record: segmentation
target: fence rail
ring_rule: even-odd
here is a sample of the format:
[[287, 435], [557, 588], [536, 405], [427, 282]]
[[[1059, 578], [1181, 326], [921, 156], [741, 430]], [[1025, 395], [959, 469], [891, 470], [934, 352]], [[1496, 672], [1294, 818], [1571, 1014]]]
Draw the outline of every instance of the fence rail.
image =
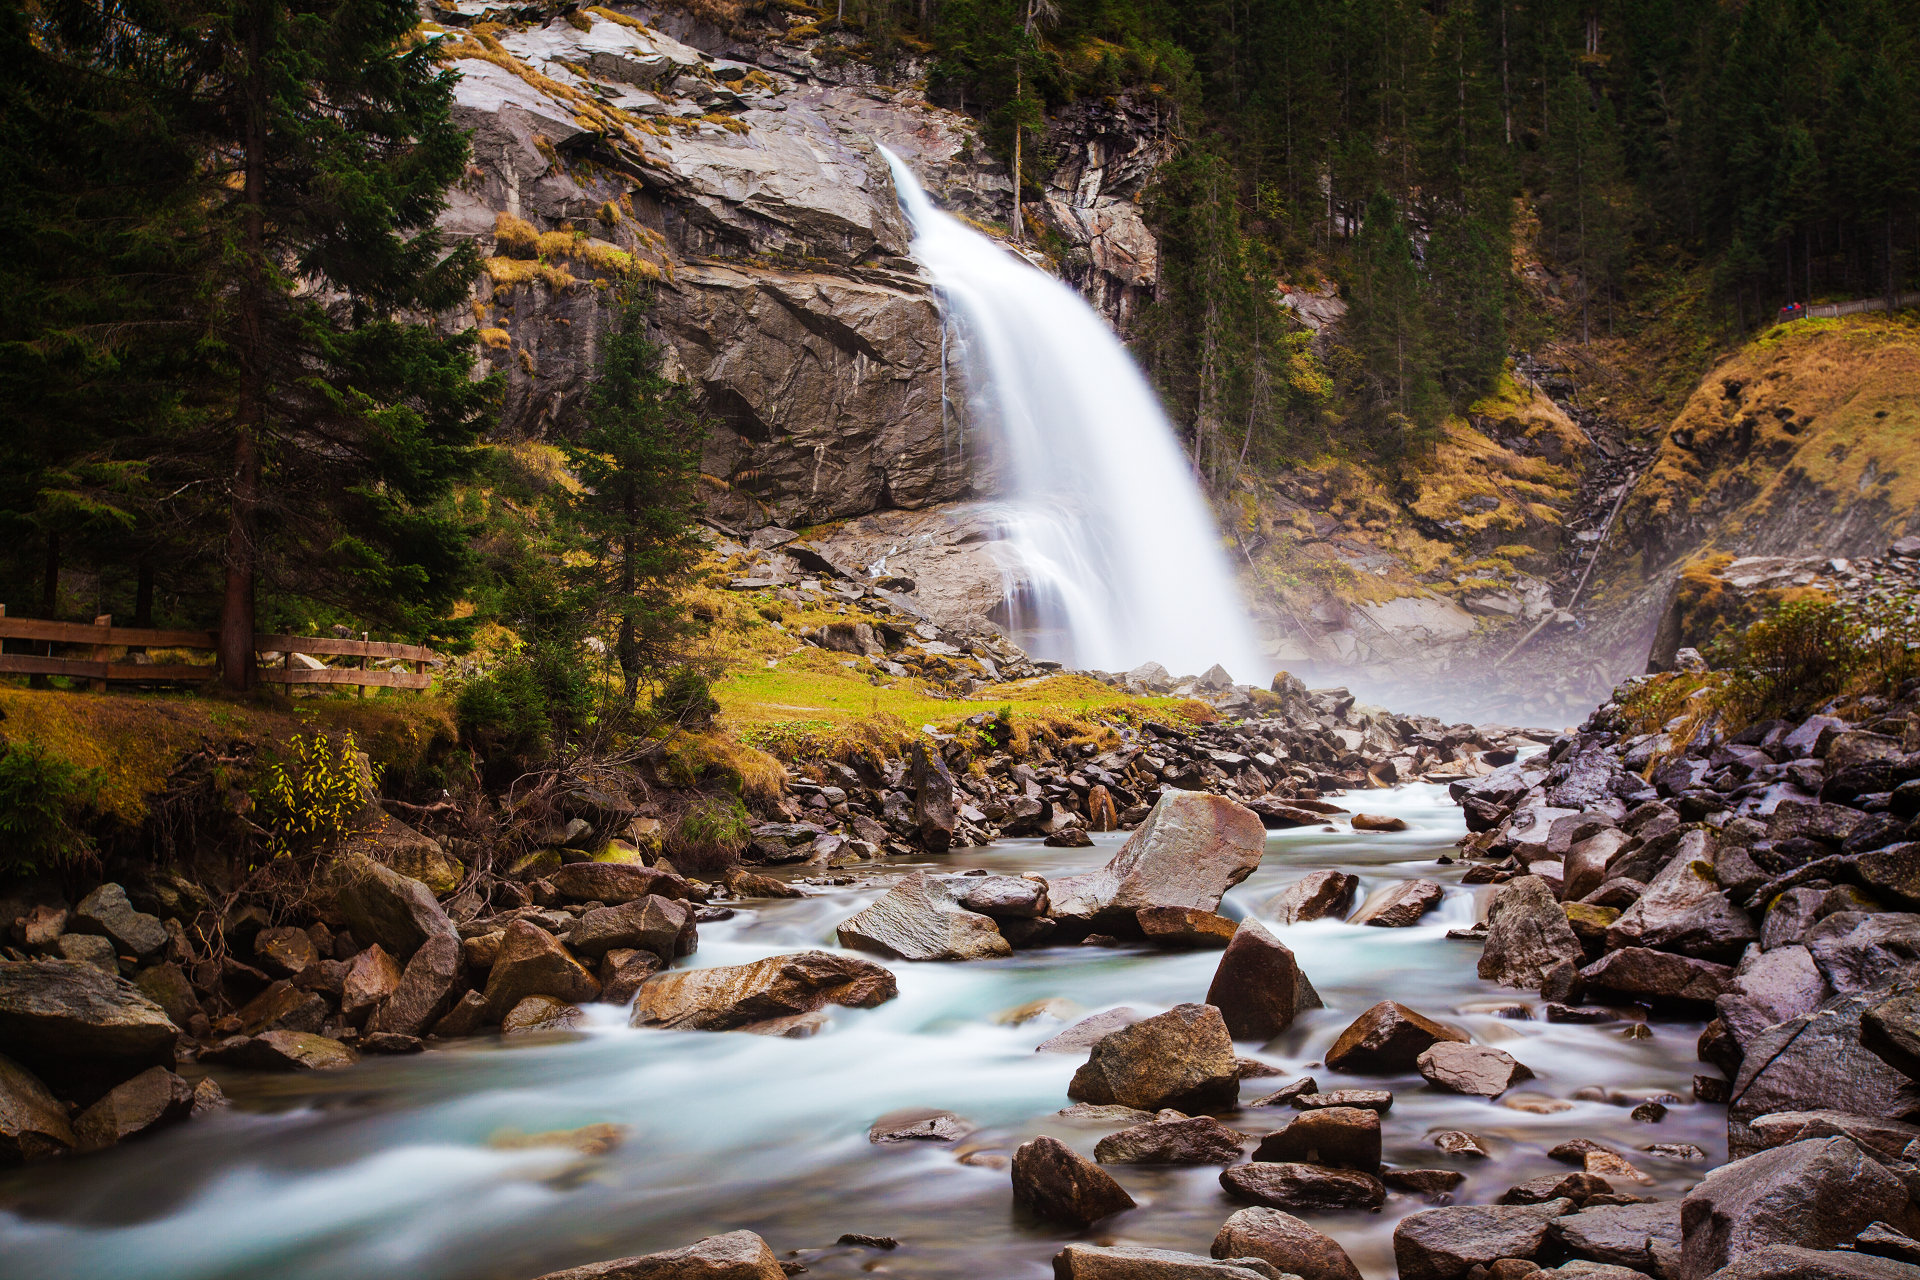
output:
[[[45, 647], [43, 653], [0, 652], [0, 674], [56, 675], [89, 681], [94, 689], [104, 689], [109, 682], [166, 683], [203, 683], [218, 675], [218, 664], [136, 663], [110, 651], [128, 649], [180, 649], [212, 652], [218, 646], [215, 632], [112, 626], [111, 615], [102, 615], [91, 624], [7, 617], [0, 605], [0, 641], [32, 642]], [[287, 685], [354, 686], [426, 690], [432, 681], [426, 665], [438, 659], [436, 651], [424, 646], [356, 639], [255, 634], [254, 652], [280, 655], [280, 663], [259, 665], [256, 674], [260, 682]], [[293, 654], [360, 659], [357, 667], [293, 666]], [[407, 662], [412, 670], [370, 669], [365, 664], [372, 659]], [[55, 654], [54, 646], [90, 646], [87, 654]]]

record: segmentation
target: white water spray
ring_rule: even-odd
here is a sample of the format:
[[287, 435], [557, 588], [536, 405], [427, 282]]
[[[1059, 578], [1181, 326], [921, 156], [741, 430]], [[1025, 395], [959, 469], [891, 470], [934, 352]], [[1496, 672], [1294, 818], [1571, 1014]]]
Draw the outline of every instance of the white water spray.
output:
[[1153, 392], [1122, 345], [1080, 295], [935, 207], [909, 168], [885, 148], [903, 211], [915, 230], [911, 253], [932, 273], [961, 330], [958, 348], [976, 420], [988, 423], [1006, 447], [1006, 532], [1026, 571], [1011, 589], [1010, 627], [1035, 655], [1095, 669], [1124, 670], [1151, 659], [1177, 675], [1199, 673], [1218, 661], [1239, 681], [1263, 680], [1272, 664], [1261, 658], [1207, 506]]

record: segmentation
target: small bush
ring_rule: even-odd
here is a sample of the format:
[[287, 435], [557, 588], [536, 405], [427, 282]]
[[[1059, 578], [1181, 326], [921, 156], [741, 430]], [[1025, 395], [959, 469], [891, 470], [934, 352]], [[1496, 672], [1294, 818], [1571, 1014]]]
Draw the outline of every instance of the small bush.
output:
[[358, 827], [358, 820], [378, 779], [378, 767], [365, 764], [354, 734], [350, 730], [336, 739], [323, 735], [293, 735], [284, 753], [270, 759], [252, 789], [256, 822], [266, 833], [266, 851], [269, 859], [305, 857], [333, 847]]
[[489, 783], [499, 784], [548, 760], [556, 746], [569, 740], [590, 718], [595, 697], [591, 670], [575, 651], [564, 645], [538, 645], [465, 682], [455, 697], [455, 712], [462, 742], [475, 752]]
[[669, 857], [678, 871], [701, 876], [713, 876], [735, 864], [751, 838], [751, 819], [742, 801], [733, 794], [700, 796], [674, 825], [666, 842]]
[[1774, 607], [1741, 632], [1729, 633], [1713, 646], [1713, 663], [1730, 673], [1718, 701], [1729, 722], [1736, 725], [1772, 717], [1797, 718], [1832, 699], [1849, 694], [1889, 694], [1920, 669], [1920, 600], [1908, 596], [1864, 603], [1802, 600]]
[[82, 769], [35, 740], [15, 744], [0, 738], [0, 876], [23, 876], [42, 871], [82, 865], [95, 859], [95, 848], [83, 825], [99, 792], [101, 781], [98, 771]]
[[652, 701], [652, 711], [658, 721], [696, 730], [709, 727], [721, 707], [713, 695], [708, 678], [698, 670], [684, 667], [671, 672]]

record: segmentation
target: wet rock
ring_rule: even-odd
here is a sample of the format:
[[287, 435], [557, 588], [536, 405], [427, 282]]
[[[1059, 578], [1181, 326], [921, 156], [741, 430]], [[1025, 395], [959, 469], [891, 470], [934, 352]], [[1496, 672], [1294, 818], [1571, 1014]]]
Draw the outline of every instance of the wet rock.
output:
[[404, 962], [430, 937], [444, 935], [459, 939], [452, 922], [427, 886], [368, 858], [352, 856], [337, 858], [329, 872], [335, 905], [358, 940], [381, 945], [389, 954]]
[[1151, 813], [1112, 860], [1095, 872], [1049, 881], [1050, 911], [1055, 918], [1100, 925], [1114, 916], [1131, 925], [1135, 913], [1144, 907], [1173, 906], [1215, 912], [1224, 893], [1258, 868], [1264, 845], [1264, 829], [1253, 812], [1227, 798], [1203, 793], [1170, 790], [1163, 793]]
[[158, 917], [135, 910], [122, 887], [114, 882], [97, 887], [77, 904], [66, 927], [73, 933], [98, 935], [108, 938], [120, 953], [143, 959], [155, 955], [166, 946], [168, 934]]
[[1805, 946], [1791, 945], [1768, 951], [1750, 951], [1735, 970], [1733, 990], [1716, 999], [1718, 1017], [1743, 1053], [1766, 1028], [1814, 1011], [1832, 993]]
[[310, 936], [304, 929], [289, 927], [262, 929], [253, 940], [253, 953], [256, 961], [263, 970], [276, 976], [290, 978], [296, 976], [317, 962], [319, 958]]
[[1437, 1022], [1394, 1001], [1382, 1001], [1364, 1012], [1340, 1034], [1325, 1057], [1328, 1068], [1337, 1071], [1381, 1075], [1413, 1072], [1420, 1054], [1439, 1041], [1467, 1042], [1469, 1038], [1464, 1032]]
[[1179, 1252], [1144, 1247], [1122, 1246], [1106, 1247], [1079, 1243], [1069, 1245], [1053, 1258], [1054, 1280], [1284, 1280], [1283, 1274], [1259, 1258], [1233, 1258], [1220, 1260]]
[[1383, 1170], [1380, 1175], [1385, 1185], [1395, 1189], [1423, 1195], [1438, 1195], [1454, 1190], [1465, 1181], [1465, 1174], [1452, 1170], [1395, 1168]]
[[1869, 992], [1836, 998], [1815, 1012], [1764, 1030], [1749, 1048], [1732, 1085], [1728, 1114], [1729, 1152], [1735, 1159], [1759, 1149], [1749, 1127], [1758, 1117], [1774, 1113], [1831, 1110], [1854, 1115], [1900, 1120], [1920, 1109], [1920, 1092], [1909, 1078], [1894, 1069], [1861, 1043], [1861, 1016], [1888, 995]]
[[199, 1057], [203, 1062], [261, 1071], [296, 1071], [341, 1069], [358, 1062], [358, 1055], [339, 1041], [318, 1034], [278, 1030], [251, 1037], [233, 1037], [203, 1051]]
[[1250, 801], [1248, 806], [1261, 820], [1264, 826], [1271, 829], [1288, 829], [1324, 824], [1328, 818], [1325, 814], [1290, 803], [1273, 796], [1261, 796]]
[[911, 1141], [954, 1142], [978, 1130], [977, 1126], [950, 1111], [918, 1108], [890, 1112], [878, 1118], [869, 1126], [868, 1137], [870, 1144], [885, 1145]]
[[1854, 865], [1854, 873], [1861, 885], [1877, 898], [1909, 908], [1920, 908], [1920, 842], [1897, 845], [1861, 854]]
[[670, 871], [628, 863], [581, 862], [562, 866], [548, 874], [547, 878], [561, 898], [577, 902], [599, 902], [610, 905], [618, 905], [651, 895], [682, 901], [690, 896], [690, 885], [685, 879]]
[[1289, 1104], [1302, 1095], [1315, 1093], [1318, 1089], [1317, 1083], [1312, 1076], [1303, 1076], [1277, 1090], [1241, 1105], [1248, 1108], [1262, 1108]]
[[658, 957], [663, 965], [672, 963], [675, 958], [693, 953], [698, 944], [692, 903], [648, 894], [622, 904], [590, 910], [583, 914], [567, 937], [568, 948], [587, 960], [595, 960], [614, 948], [648, 951]]
[[272, 983], [236, 1013], [241, 1033], [250, 1035], [274, 1029], [320, 1032], [330, 1012], [326, 1001], [314, 993], [298, 989], [284, 979]]
[[1703, 831], [1686, 831], [1676, 855], [1649, 884], [1646, 891], [1607, 932], [1609, 948], [1646, 947], [1714, 960], [1727, 961], [1737, 958], [1742, 949], [1760, 936], [1749, 916], [1724, 897], [1712, 864], [1712, 844]]
[[169, 962], [144, 968], [132, 979], [140, 991], [156, 1004], [160, 1005], [174, 1024], [183, 1029], [189, 1028], [196, 1016], [204, 1016], [204, 1011], [190, 981], [179, 965]]
[[1157, 945], [1188, 948], [1226, 948], [1235, 935], [1237, 922], [1212, 912], [1182, 907], [1147, 907], [1135, 913], [1136, 923], [1146, 940]]
[[1599, 1176], [1582, 1171], [1562, 1174], [1549, 1174], [1520, 1183], [1510, 1188], [1498, 1198], [1497, 1203], [1505, 1205], [1537, 1204], [1560, 1198], [1571, 1200], [1577, 1205], [1583, 1205], [1594, 1196], [1612, 1194], [1613, 1187]]
[[1359, 882], [1357, 875], [1335, 870], [1320, 870], [1311, 873], [1268, 900], [1265, 910], [1281, 923], [1290, 925], [1328, 917], [1344, 917], [1351, 907]]
[[602, 987], [600, 998], [602, 1002], [624, 1006], [631, 1002], [642, 984], [662, 969], [661, 959], [651, 952], [624, 948], [614, 948], [603, 954], [597, 975]]
[[736, 896], [743, 898], [771, 898], [782, 899], [806, 897], [805, 890], [774, 877], [734, 867], [727, 872], [724, 882], [728, 890]]
[[1502, 1258], [1530, 1259], [1538, 1256], [1549, 1239], [1549, 1223], [1573, 1208], [1572, 1201], [1556, 1200], [1530, 1206], [1451, 1206], [1415, 1212], [1397, 1224], [1392, 1239], [1400, 1280], [1455, 1280], [1476, 1265], [1488, 1266]]
[[1130, 1007], [1123, 1006], [1092, 1015], [1074, 1024], [1036, 1047], [1036, 1052], [1077, 1053], [1089, 1049], [1106, 1035], [1141, 1021], [1143, 1016]]
[[1097, 1105], [1085, 1103], [1075, 1103], [1054, 1113], [1063, 1118], [1079, 1122], [1098, 1124], [1110, 1128], [1115, 1124], [1128, 1125], [1145, 1124], [1155, 1119], [1155, 1113], [1133, 1108], [1114, 1105]]
[[1207, 993], [1206, 1003], [1218, 1008], [1232, 1038], [1266, 1041], [1290, 1026], [1302, 1011], [1324, 1007], [1321, 1000], [1291, 950], [1253, 919], [1241, 922], [1217, 967]]
[[425, 1043], [421, 1038], [387, 1032], [373, 1032], [362, 1035], [356, 1042], [357, 1050], [363, 1053], [386, 1055], [405, 1055], [424, 1051]]
[[171, 1066], [178, 1031], [165, 1012], [127, 980], [88, 965], [59, 959], [0, 963], [0, 1041], [9, 1056], [44, 1079], [105, 1073], [116, 1079], [150, 1065]]
[[1055, 1139], [1043, 1135], [1018, 1147], [1013, 1158], [1011, 1171], [1014, 1200], [1044, 1218], [1083, 1228], [1114, 1214], [1135, 1207], [1135, 1201], [1109, 1174]]
[[343, 982], [341, 1005], [342, 1016], [351, 1024], [358, 1025], [364, 1022], [378, 1005], [392, 994], [402, 979], [402, 969], [380, 945], [376, 943], [364, 949], [352, 959]]
[[704, 1238], [682, 1249], [597, 1263], [548, 1274], [538, 1280], [784, 1280], [786, 1273], [764, 1239], [749, 1231], [737, 1231]]
[[1805, 887], [1797, 887], [1786, 890], [1777, 896], [1767, 908], [1762, 927], [1761, 946], [1765, 950], [1801, 943], [1807, 931], [1818, 918], [1818, 910], [1824, 897], [1824, 891]]
[[884, 897], [838, 925], [837, 936], [842, 946], [913, 960], [968, 960], [1010, 956], [1013, 951], [990, 917], [961, 908], [943, 883], [930, 880], [923, 872], [915, 872], [897, 881]]
[[1402, 818], [1362, 813], [1355, 813], [1351, 820], [1351, 827], [1356, 830], [1383, 832], [1395, 832], [1407, 830], [1409, 826]]
[[1779, 1244], [1822, 1250], [1849, 1240], [1876, 1220], [1889, 1220], [1905, 1212], [1908, 1194], [1902, 1181], [1848, 1140], [1837, 1138], [1807, 1140], [1749, 1156], [1717, 1169], [1687, 1195], [1681, 1207], [1683, 1273], [1690, 1280], [1703, 1277], [1753, 1251]]
[[1884, 1062], [1911, 1078], [1920, 1079], [1920, 996], [1908, 994], [1894, 997], [1864, 1010], [1861, 1022], [1861, 1044]]
[[35, 1161], [57, 1155], [73, 1148], [76, 1140], [65, 1108], [36, 1076], [6, 1056], [0, 1056], [0, 1167]]
[[1373, 1174], [1355, 1170], [1323, 1168], [1303, 1163], [1256, 1162], [1227, 1169], [1220, 1176], [1221, 1185], [1231, 1196], [1267, 1207], [1314, 1212], [1375, 1209], [1385, 1203], [1385, 1185]]
[[193, 1086], [163, 1067], [152, 1067], [119, 1085], [79, 1115], [73, 1125], [76, 1151], [97, 1151], [148, 1131], [187, 1119], [192, 1114], [195, 1098]]
[[1733, 970], [1724, 964], [1638, 947], [1629, 947], [1614, 951], [1580, 971], [1587, 989], [1609, 991], [1630, 997], [1675, 1004], [1710, 1004], [1730, 988]]
[[1441, 1153], [1478, 1158], [1488, 1158], [1491, 1154], [1479, 1137], [1469, 1132], [1457, 1130], [1445, 1130], [1430, 1134], [1428, 1139]]
[[913, 745], [910, 768], [913, 793], [913, 822], [921, 845], [934, 853], [944, 852], [949, 848], [958, 825], [953, 779], [938, 749], [923, 738], [916, 738]]
[[[508, 925], [499, 953], [489, 973], [485, 990], [489, 1020], [499, 1019], [528, 996], [543, 995], [574, 1003], [593, 1001], [599, 996], [599, 983], [550, 933], [526, 920], [515, 920]], [[382, 1025], [379, 1029], [402, 1029]]]
[[1431, 880], [1417, 879], [1389, 886], [1375, 892], [1350, 919], [1348, 923], [1381, 927], [1409, 927], [1417, 924], [1423, 915], [1439, 906], [1444, 896], [1441, 886]]
[[1486, 1097], [1496, 1097], [1520, 1081], [1533, 1078], [1533, 1072], [1503, 1051], [1491, 1047], [1451, 1041], [1438, 1041], [1419, 1054], [1415, 1065], [1426, 1080], [1437, 1087], [1455, 1093]]
[[1254, 1161], [1282, 1163], [1300, 1162], [1377, 1173], [1381, 1163], [1381, 1123], [1379, 1113], [1365, 1108], [1335, 1107], [1305, 1111], [1282, 1129], [1263, 1138], [1253, 1156]]
[[1241, 1209], [1225, 1220], [1209, 1251], [1217, 1258], [1259, 1258], [1282, 1272], [1299, 1276], [1303, 1280], [1362, 1280], [1358, 1269], [1338, 1242], [1285, 1211], [1266, 1207]]
[[1548, 884], [1536, 876], [1519, 876], [1499, 889], [1490, 907], [1488, 917], [1488, 935], [1476, 970], [1482, 979], [1524, 989], [1538, 990], [1550, 970], [1562, 961], [1578, 965], [1585, 960], [1585, 952]]
[[1608, 827], [1572, 844], [1564, 861], [1564, 896], [1570, 900], [1578, 900], [1601, 887], [1608, 879], [1608, 867], [1621, 850], [1631, 842], [1634, 837], [1620, 829]]
[[1841, 1137], [1851, 1141], [1869, 1156], [1882, 1161], [1902, 1161], [1907, 1148], [1920, 1138], [1920, 1125], [1883, 1117], [1861, 1116], [1832, 1110], [1814, 1110], [1801, 1112], [1776, 1112], [1757, 1117], [1749, 1125], [1750, 1140], [1759, 1148], [1770, 1149], [1813, 1138]]
[[769, 957], [751, 964], [661, 973], [643, 984], [635, 1000], [631, 1020], [633, 1026], [716, 1031], [750, 1028], [755, 1023], [815, 1012], [830, 1004], [869, 1009], [899, 994], [893, 975], [883, 967], [864, 960], [815, 951]]
[[1920, 1265], [1920, 1241], [1883, 1223], [1874, 1223], [1855, 1236], [1855, 1245], [1862, 1252], [1885, 1258], [1910, 1264]]
[[1554, 1220], [1550, 1232], [1572, 1253], [1599, 1262], [1650, 1272], [1664, 1271], [1656, 1261], [1657, 1250], [1677, 1250], [1681, 1244], [1681, 1202], [1672, 1200], [1631, 1204], [1594, 1206]]
[[550, 996], [534, 995], [523, 999], [513, 1006], [501, 1020], [501, 1033], [508, 1036], [540, 1032], [568, 1030], [577, 1025], [584, 1015], [576, 1005]]
[[488, 1004], [484, 992], [477, 990], [467, 990], [455, 1003], [448, 1013], [432, 1026], [430, 1034], [437, 1038], [455, 1038], [473, 1034], [486, 1025]]
[[1808, 929], [1804, 941], [1815, 963], [1836, 993], [1851, 993], [1876, 988], [1920, 969], [1920, 915], [1890, 912], [1871, 914], [1844, 910], [1827, 916]]
[[1232, 1042], [1219, 1010], [1207, 1005], [1185, 1004], [1105, 1036], [1093, 1045], [1088, 1061], [1075, 1073], [1067, 1095], [1077, 1101], [1132, 1106], [1155, 1111], [1168, 1107], [1191, 1113], [1230, 1108], [1238, 1096], [1238, 1080]]
[[1914, 1266], [1865, 1253], [1807, 1249], [1793, 1246], [1778, 1245], [1755, 1250], [1739, 1257], [1713, 1274], [1713, 1280], [1914, 1280]]
[[1102, 1164], [1231, 1164], [1240, 1159], [1242, 1136], [1211, 1117], [1200, 1116], [1141, 1123], [1102, 1138], [1096, 1146], [1095, 1159]]
[[996, 919], [1029, 919], [1045, 915], [1047, 907], [1046, 885], [1043, 879], [1020, 876], [987, 875], [945, 878], [937, 882], [947, 890], [960, 907]]
[[[457, 939], [437, 934], [423, 943], [409, 959], [394, 990], [367, 1021], [369, 1032], [421, 1036], [447, 1012], [458, 997], [463, 960]], [[522, 929], [546, 936], [535, 926], [517, 920], [509, 928], [487, 988], [491, 1001], [494, 990], [492, 976], [502, 975], [502, 966], [514, 946], [515, 930]], [[567, 998], [564, 991], [539, 991], [529, 986], [510, 1001], [503, 995], [497, 1004], [491, 1003], [492, 1017], [501, 1017], [527, 994], [552, 994]], [[503, 992], [521, 982], [524, 971], [510, 967], [501, 979]], [[515, 964], [525, 964], [522, 951], [515, 951]]]
[[1291, 1104], [1298, 1110], [1311, 1110], [1334, 1107], [1351, 1107], [1365, 1109], [1384, 1114], [1391, 1110], [1393, 1098], [1391, 1091], [1380, 1089], [1344, 1089], [1325, 1092], [1305, 1091], [1290, 1097]]

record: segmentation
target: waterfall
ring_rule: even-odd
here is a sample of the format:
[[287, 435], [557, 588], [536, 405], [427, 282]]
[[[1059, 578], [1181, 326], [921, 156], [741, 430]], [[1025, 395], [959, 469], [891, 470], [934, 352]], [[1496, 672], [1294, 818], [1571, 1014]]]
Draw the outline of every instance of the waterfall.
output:
[[1201, 673], [1217, 661], [1240, 681], [1263, 680], [1273, 665], [1261, 657], [1213, 521], [1185, 456], [1150, 386], [1106, 324], [1075, 291], [935, 207], [908, 166], [883, 148], [914, 237], [910, 252], [930, 272], [960, 334], [954, 348], [975, 421], [996, 433], [1004, 473], [1003, 531], [1021, 566], [1008, 579], [1008, 627], [1032, 654], [1083, 668], [1123, 671], [1146, 661], [1159, 661], [1175, 675]]

